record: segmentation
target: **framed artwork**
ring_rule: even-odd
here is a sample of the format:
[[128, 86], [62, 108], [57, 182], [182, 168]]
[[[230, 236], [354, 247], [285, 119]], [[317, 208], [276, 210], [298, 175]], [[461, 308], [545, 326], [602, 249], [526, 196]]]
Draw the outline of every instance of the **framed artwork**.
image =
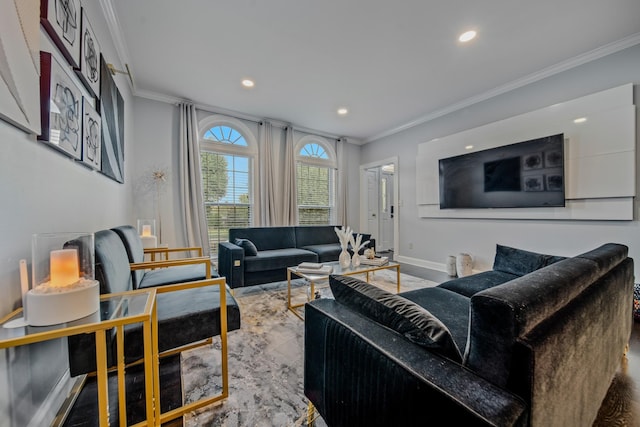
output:
[[539, 191], [544, 191], [544, 183], [542, 175], [534, 175], [530, 176], [524, 176], [524, 191], [530, 192]]
[[82, 93], [64, 67], [48, 52], [40, 52], [40, 58], [41, 76], [40, 80], [41, 98], [41, 114], [42, 130], [38, 139], [59, 150], [71, 157], [80, 160], [82, 151], [81, 130], [82, 117], [81, 112]]
[[523, 156], [523, 170], [530, 170], [543, 168], [543, 160], [542, 153], [531, 153]]
[[47, 33], [71, 66], [75, 68], [79, 66], [78, 59], [80, 56], [80, 49], [81, 39], [80, 35], [81, 13], [80, 0], [41, 0], [40, 18], [41, 22]]
[[98, 113], [89, 102], [87, 98], [83, 98], [83, 110], [82, 133], [82, 162], [93, 169], [100, 169], [101, 164], [100, 160], [101, 156], [101, 119]]
[[80, 54], [78, 60], [80, 67], [76, 70], [80, 78], [85, 85], [96, 97], [100, 97], [100, 47], [84, 8], [82, 8], [81, 45]]
[[117, 182], [124, 183], [124, 101], [107, 66], [103, 56], [101, 56], [101, 85], [100, 112], [102, 128], [101, 163], [100, 172]]
[[547, 191], [562, 191], [564, 187], [563, 179], [563, 175], [551, 174], [545, 176], [546, 180], [546, 187]]
[[41, 134], [40, 95], [39, 87], [40, 71], [40, 39], [39, 0], [22, 0], [18, 1], [0, 0], [0, 67], [0, 119], [5, 121], [28, 133], [36, 135]]
[[552, 167], [561, 167], [563, 163], [563, 158], [562, 153], [563, 152], [554, 150], [552, 151], [548, 151], [544, 153], [545, 158], [544, 159], [545, 163], [545, 167], [549, 168]]

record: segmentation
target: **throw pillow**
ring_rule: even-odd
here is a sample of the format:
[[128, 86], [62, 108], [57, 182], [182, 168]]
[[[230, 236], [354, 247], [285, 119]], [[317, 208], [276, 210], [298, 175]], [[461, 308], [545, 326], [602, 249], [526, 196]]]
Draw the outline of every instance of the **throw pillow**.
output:
[[496, 247], [496, 255], [494, 261], [493, 270], [500, 271], [517, 275], [522, 276], [544, 267], [565, 259], [565, 257], [542, 254], [497, 244]]
[[241, 238], [237, 238], [234, 240], [234, 244], [243, 248], [244, 250], [245, 256], [257, 256], [258, 252], [258, 251], [255, 245], [250, 240]]
[[433, 352], [458, 362], [462, 360], [461, 354], [448, 329], [439, 319], [420, 306], [402, 297], [388, 292], [353, 277], [337, 275], [330, 275], [330, 287], [336, 301], [347, 306], [351, 309], [401, 334], [411, 341]]

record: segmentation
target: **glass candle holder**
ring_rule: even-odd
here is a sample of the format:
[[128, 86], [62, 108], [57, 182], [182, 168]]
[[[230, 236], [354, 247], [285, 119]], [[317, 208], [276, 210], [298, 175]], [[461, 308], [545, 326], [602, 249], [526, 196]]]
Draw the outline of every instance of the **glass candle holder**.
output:
[[158, 245], [158, 240], [156, 232], [156, 221], [153, 219], [137, 219], [137, 230], [142, 242], [143, 248], [156, 248]]
[[156, 223], [155, 219], [137, 219], [137, 227], [138, 235], [143, 236], [157, 236], [156, 231]]
[[79, 233], [54, 233], [34, 234], [32, 240], [32, 288], [27, 292], [25, 314], [26, 322], [33, 326], [43, 326], [69, 322], [92, 314], [99, 309], [99, 283], [95, 280], [94, 233]]

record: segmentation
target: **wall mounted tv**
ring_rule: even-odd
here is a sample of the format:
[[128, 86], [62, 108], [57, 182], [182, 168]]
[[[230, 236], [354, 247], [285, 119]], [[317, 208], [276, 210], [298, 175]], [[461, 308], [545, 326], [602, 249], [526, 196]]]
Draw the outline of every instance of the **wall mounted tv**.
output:
[[565, 207], [564, 166], [564, 134], [558, 134], [439, 160], [439, 192], [441, 209], [513, 208], [552, 207]]

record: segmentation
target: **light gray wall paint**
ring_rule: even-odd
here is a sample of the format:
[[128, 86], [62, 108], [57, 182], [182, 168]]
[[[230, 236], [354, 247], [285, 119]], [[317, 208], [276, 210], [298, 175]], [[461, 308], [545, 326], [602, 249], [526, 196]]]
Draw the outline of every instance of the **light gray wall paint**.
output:
[[[168, 169], [169, 175], [166, 190], [161, 194], [159, 203], [163, 229], [163, 241], [171, 246], [185, 244], [181, 231], [184, 221], [180, 207], [179, 158], [179, 115], [177, 106], [163, 102], [140, 98], [135, 98], [134, 107], [135, 122], [134, 129], [135, 140], [134, 155], [136, 162], [136, 169], [134, 173], [134, 214], [137, 218], [154, 217], [153, 196], [149, 191], [144, 191], [145, 187], [144, 183], [154, 168], [159, 166]], [[360, 146], [350, 143], [346, 145], [348, 185], [348, 224], [353, 227], [358, 225], [359, 205], [359, 181]], [[283, 158], [285, 132], [278, 126], [273, 126], [272, 136], [274, 157]], [[258, 123], [240, 119], [258, 139]], [[205, 111], [198, 111], [198, 121], [212, 114]], [[283, 166], [279, 160], [274, 165], [274, 171], [283, 171]], [[297, 132], [295, 135], [296, 141], [306, 134]], [[276, 185], [280, 185], [281, 178], [277, 177]]]
[[[125, 184], [120, 184], [77, 163], [37, 141], [35, 135], [28, 135], [0, 120], [0, 123], [0, 233], [0, 318], [21, 305], [18, 261], [23, 258], [31, 261], [31, 237], [33, 233], [79, 231], [92, 232], [130, 222], [132, 218], [132, 193], [131, 178], [134, 164], [132, 122], [132, 97], [126, 76], [114, 77], [125, 103]], [[0, 364], [0, 425], [6, 426], [27, 424], [67, 368], [66, 345], [62, 339], [1, 352]], [[108, 62], [117, 62], [117, 56], [98, 2], [85, 2], [85, 8]], [[41, 37], [41, 50], [50, 51], [54, 49], [44, 33]]]
[[[396, 254], [412, 263], [443, 268], [447, 255], [468, 252], [474, 257], [475, 269], [484, 270], [492, 267], [496, 243], [542, 252], [564, 255], [574, 255], [606, 242], [617, 242], [629, 245], [631, 256], [640, 260], [640, 223], [636, 220], [623, 222], [587, 221], [491, 220], [467, 219], [435, 219], [419, 218], [416, 203], [416, 159], [418, 144], [554, 104], [627, 83], [634, 83], [634, 98], [637, 105], [640, 92], [640, 46], [635, 46], [547, 78], [404, 131], [367, 144], [362, 148], [361, 163], [365, 164], [395, 155], [399, 155], [400, 200], [399, 215], [400, 247], [396, 249]], [[636, 122], [640, 123], [637, 110]], [[634, 211], [637, 220], [637, 206]], [[636, 141], [639, 131], [637, 126]]]

